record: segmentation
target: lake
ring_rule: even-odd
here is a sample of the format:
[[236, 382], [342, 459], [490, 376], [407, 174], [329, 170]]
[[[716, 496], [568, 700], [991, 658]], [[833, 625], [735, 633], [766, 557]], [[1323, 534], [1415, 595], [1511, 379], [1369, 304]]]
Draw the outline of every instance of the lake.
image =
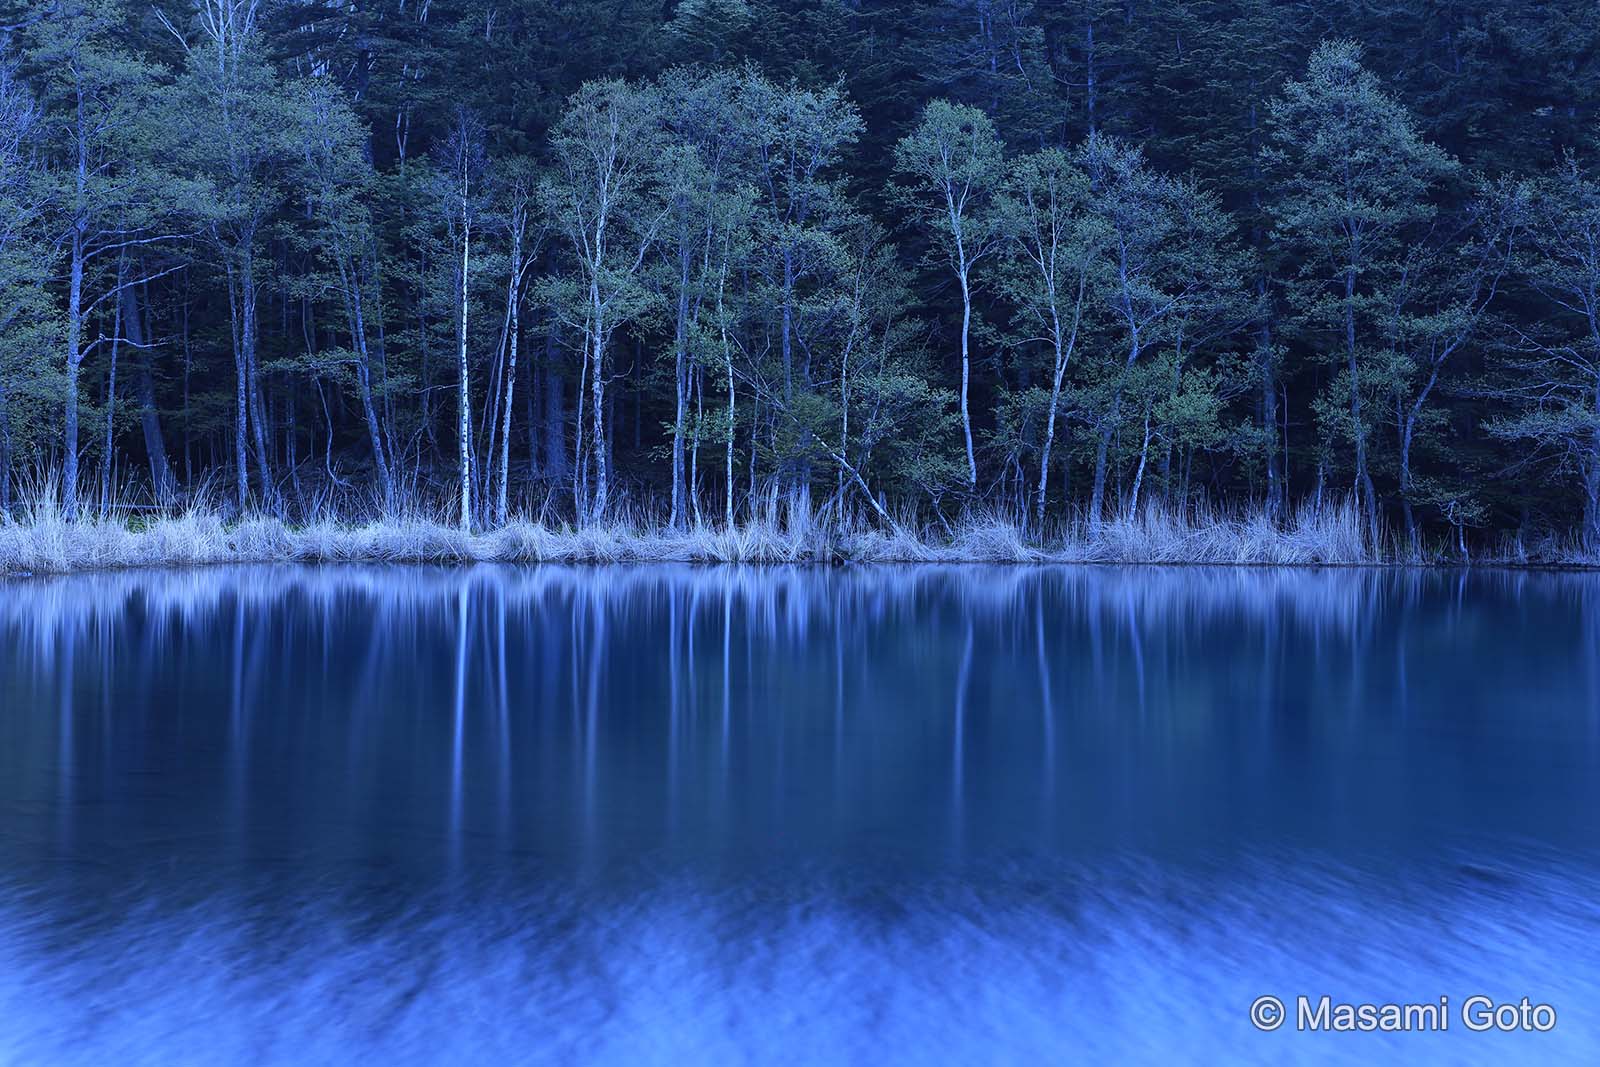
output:
[[[135, 572], [0, 581], [0, 1064], [660, 1063], [1415, 1062], [1600, 1061], [1600, 575], [1451, 571], [968, 567], [756, 568], [288, 567]], [[1261, 995], [1353, 1002], [1449, 1002], [1446, 1033], [1259, 1033], [1248, 1012]], [[1472, 996], [1550, 1004], [1558, 1022], [1549, 1032], [1469, 1032], [1457, 1008]]]

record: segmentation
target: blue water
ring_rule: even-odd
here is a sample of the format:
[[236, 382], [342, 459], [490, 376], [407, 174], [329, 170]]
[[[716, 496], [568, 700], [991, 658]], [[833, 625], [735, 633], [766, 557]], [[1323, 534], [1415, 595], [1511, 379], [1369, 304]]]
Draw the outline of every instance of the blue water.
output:
[[[847, 1063], [1600, 1063], [1600, 574], [1065, 568], [543, 568], [262, 568], [113, 574], [0, 582], [0, 1064]], [[1258, 1033], [1247, 1010], [1260, 995], [1451, 1004], [1447, 1033]], [[1558, 1022], [1548, 1033], [1468, 1033], [1456, 1007], [1477, 994], [1551, 1004]]]

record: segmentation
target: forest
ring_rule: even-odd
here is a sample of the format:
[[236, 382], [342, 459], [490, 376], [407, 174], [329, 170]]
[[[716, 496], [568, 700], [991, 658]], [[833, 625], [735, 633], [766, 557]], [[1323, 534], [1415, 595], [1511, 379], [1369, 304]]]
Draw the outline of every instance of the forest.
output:
[[422, 508], [473, 531], [532, 515], [577, 527], [630, 517], [666, 528], [734, 527], [780, 496], [842, 523], [913, 524], [936, 535], [977, 514], [1004, 514], [1032, 536], [1159, 508], [1174, 516], [1215, 508], [1272, 522], [1339, 505], [1400, 554], [1562, 544], [1600, 553], [1600, 9], [1590, 0], [1236, 0], [0, 0], [0, 513], [48, 493], [67, 520], [113, 505], [170, 510], [202, 497], [229, 515], [380, 517]]

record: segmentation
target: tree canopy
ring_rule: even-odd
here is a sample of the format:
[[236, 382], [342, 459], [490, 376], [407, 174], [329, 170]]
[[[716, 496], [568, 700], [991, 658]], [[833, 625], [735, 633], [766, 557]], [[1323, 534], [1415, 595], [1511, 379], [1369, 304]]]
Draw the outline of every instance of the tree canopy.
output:
[[296, 516], [330, 503], [379, 513], [426, 501], [477, 527], [540, 508], [582, 523], [638, 507], [678, 524], [739, 521], [776, 491], [856, 515], [946, 521], [965, 508], [1008, 508], [1034, 526], [1161, 505], [1289, 510], [1349, 495], [1372, 527], [1403, 530], [1405, 542], [1578, 537], [1600, 547], [1600, 13], [1578, 0], [1482, 4], [913, 0], [549, 0], [509, 5], [473, 0], [34, 0], [0, 3], [0, 509], [13, 507], [19, 478], [58, 471], [69, 516], [85, 496], [131, 485], [161, 503], [224, 487], [229, 506]]

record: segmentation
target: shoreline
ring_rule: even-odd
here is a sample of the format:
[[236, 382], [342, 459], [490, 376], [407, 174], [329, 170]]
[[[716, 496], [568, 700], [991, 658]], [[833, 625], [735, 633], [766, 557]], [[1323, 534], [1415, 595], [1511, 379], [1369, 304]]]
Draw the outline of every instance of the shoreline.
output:
[[967, 520], [939, 539], [904, 529], [833, 529], [803, 517], [784, 523], [757, 520], [742, 527], [672, 529], [620, 522], [575, 527], [520, 520], [470, 534], [449, 523], [418, 516], [363, 522], [320, 520], [297, 526], [266, 516], [229, 521], [207, 510], [159, 517], [137, 527], [117, 518], [95, 517], [70, 524], [53, 513], [0, 522], [0, 576], [11, 578], [153, 568], [282, 564], [654, 564], [846, 566], [923, 564], [1288, 567], [1464, 570], [1487, 567], [1526, 570], [1582, 571], [1600, 569], [1600, 561], [1578, 554], [1486, 555], [1465, 561], [1440, 555], [1411, 560], [1368, 546], [1348, 511], [1334, 509], [1277, 526], [1262, 517], [1178, 519], [1153, 511], [1135, 518], [1109, 519], [1093, 532], [1079, 526], [1038, 541], [1002, 518]]

